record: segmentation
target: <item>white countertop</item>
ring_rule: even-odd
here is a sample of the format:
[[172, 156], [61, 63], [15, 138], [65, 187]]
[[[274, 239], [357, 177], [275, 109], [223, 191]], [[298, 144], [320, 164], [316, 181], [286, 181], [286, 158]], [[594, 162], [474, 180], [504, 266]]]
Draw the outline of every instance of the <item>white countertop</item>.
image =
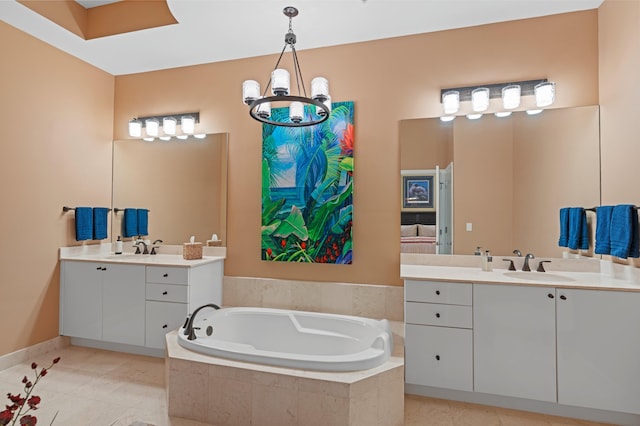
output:
[[487, 283], [494, 284], [538, 286], [562, 288], [575, 288], [632, 291], [640, 291], [640, 281], [631, 274], [592, 272], [535, 272], [509, 271], [505, 269], [496, 269], [490, 272], [486, 272], [477, 267], [440, 266], [401, 264], [401, 278], [415, 280], [429, 280], [471, 283]]
[[181, 248], [178, 246], [163, 246], [159, 249], [168, 251], [154, 255], [133, 254], [133, 252], [129, 251], [119, 255], [113, 254], [111, 243], [107, 243], [99, 245], [87, 245], [68, 247], [61, 247], [59, 251], [59, 260], [86, 261], [108, 263], [133, 264], [163, 266], [194, 267], [213, 262], [223, 262], [226, 256], [213, 255], [218, 253], [214, 252], [200, 259], [189, 260], [185, 260], [180, 252], [174, 251]]

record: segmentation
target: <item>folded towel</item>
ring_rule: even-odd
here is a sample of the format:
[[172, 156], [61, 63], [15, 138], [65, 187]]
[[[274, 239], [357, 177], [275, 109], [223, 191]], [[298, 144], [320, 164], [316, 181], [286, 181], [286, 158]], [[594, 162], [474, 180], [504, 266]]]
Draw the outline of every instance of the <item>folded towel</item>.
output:
[[94, 207], [93, 210], [93, 239], [96, 240], [106, 239], [108, 234], [107, 230], [108, 216], [109, 209], [104, 207]]
[[639, 249], [640, 245], [638, 233], [638, 215], [635, 206], [631, 205], [618, 205], [613, 208], [612, 214], [610, 231], [611, 245], [611, 255], [624, 259], [631, 257], [635, 258], [639, 257]]
[[137, 231], [138, 235], [142, 235], [147, 236], [148, 234], [148, 210], [146, 209], [137, 209]]
[[92, 239], [93, 233], [93, 213], [91, 207], [75, 207], [75, 217], [76, 239], [78, 241], [88, 240]]
[[568, 247], [569, 235], [569, 208], [560, 208], [560, 228], [559, 247]]
[[133, 237], [139, 235], [138, 232], [137, 209], [129, 208], [124, 208], [123, 229], [123, 237]]
[[588, 225], [584, 208], [578, 207], [574, 207], [569, 209], [569, 233], [568, 248], [575, 250], [577, 249], [582, 250], [586, 250], [589, 248]]
[[596, 225], [595, 248], [594, 252], [597, 254], [603, 254], [607, 255], [611, 253], [611, 234], [610, 236], [612, 212], [615, 206], [599, 206], [596, 211], [597, 224]]

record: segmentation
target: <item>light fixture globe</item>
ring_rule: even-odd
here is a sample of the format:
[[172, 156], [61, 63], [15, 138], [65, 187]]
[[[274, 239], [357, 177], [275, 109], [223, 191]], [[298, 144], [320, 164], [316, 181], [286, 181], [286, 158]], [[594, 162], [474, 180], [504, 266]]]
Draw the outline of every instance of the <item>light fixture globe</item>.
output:
[[[260, 84], [254, 80], [243, 81], [243, 102], [249, 106], [249, 113], [252, 118], [263, 123], [276, 126], [291, 127], [302, 127], [315, 125], [323, 122], [328, 119], [331, 113], [331, 109], [328, 80], [322, 77], [317, 77], [312, 80], [311, 85], [312, 90], [311, 97], [307, 96], [306, 88], [302, 76], [295, 46], [296, 37], [292, 29], [292, 18], [298, 15], [298, 10], [294, 7], [289, 6], [284, 8], [283, 12], [289, 19], [289, 29], [285, 36], [285, 44], [273, 70], [268, 85], [260, 97]], [[297, 94], [291, 94], [291, 74], [286, 70], [278, 67], [287, 47], [289, 47], [293, 58], [295, 86], [299, 89]], [[289, 121], [277, 121], [272, 119], [271, 110], [274, 104], [284, 104], [289, 106]], [[271, 96], [266, 95], [271, 88]]]

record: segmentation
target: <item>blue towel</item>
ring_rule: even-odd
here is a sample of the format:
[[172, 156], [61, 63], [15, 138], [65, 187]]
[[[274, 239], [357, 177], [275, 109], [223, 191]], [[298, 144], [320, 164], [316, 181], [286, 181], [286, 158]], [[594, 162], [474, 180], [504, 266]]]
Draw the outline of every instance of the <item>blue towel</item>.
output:
[[597, 224], [596, 224], [595, 247], [594, 253], [599, 254], [603, 254], [607, 255], [611, 254], [611, 233], [610, 235], [612, 214], [614, 206], [599, 206], [596, 212]]
[[139, 235], [138, 230], [137, 209], [129, 208], [124, 208], [123, 229], [123, 237], [133, 237]]
[[628, 257], [636, 258], [640, 256], [639, 249], [640, 245], [638, 233], [638, 215], [635, 206], [631, 205], [618, 205], [613, 208], [611, 223], [610, 233], [611, 241], [611, 255], [624, 259]]
[[560, 228], [559, 247], [568, 247], [569, 237], [569, 208], [560, 208]]
[[574, 207], [569, 209], [569, 233], [568, 248], [575, 250], [586, 250], [589, 248], [588, 225], [584, 208], [578, 207]]
[[138, 235], [147, 236], [148, 234], [148, 210], [146, 209], [137, 209], [137, 231]]
[[92, 239], [93, 233], [93, 213], [91, 207], [75, 207], [75, 216], [76, 238], [77, 241], [89, 240]]
[[93, 210], [93, 240], [99, 240], [106, 239], [108, 234], [107, 230], [108, 216], [109, 209], [104, 207], [94, 207]]

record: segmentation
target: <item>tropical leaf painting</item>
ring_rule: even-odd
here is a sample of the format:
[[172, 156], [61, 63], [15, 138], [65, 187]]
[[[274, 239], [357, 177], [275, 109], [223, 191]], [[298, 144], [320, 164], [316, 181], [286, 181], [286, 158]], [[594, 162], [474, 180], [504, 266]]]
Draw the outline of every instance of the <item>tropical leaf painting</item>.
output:
[[[352, 241], [353, 181], [354, 107], [353, 102], [333, 102], [331, 116], [323, 123], [313, 126], [297, 128], [263, 125], [262, 200], [262, 226], [261, 251], [263, 260], [272, 261], [347, 264], [352, 264]], [[287, 108], [273, 108], [271, 120], [287, 119]], [[309, 107], [304, 113], [311, 114]]]

